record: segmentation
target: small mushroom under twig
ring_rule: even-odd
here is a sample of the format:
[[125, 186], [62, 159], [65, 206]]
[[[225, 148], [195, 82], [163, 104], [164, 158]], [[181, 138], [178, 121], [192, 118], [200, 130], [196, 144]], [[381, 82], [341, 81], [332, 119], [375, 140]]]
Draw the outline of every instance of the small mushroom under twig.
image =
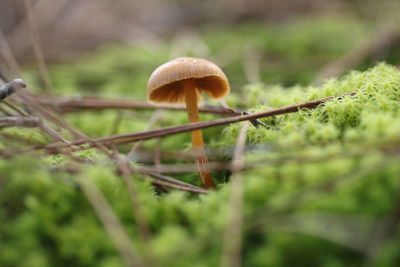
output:
[[[189, 122], [195, 123], [200, 121], [198, 104], [202, 102], [201, 93], [205, 92], [212, 98], [220, 99], [226, 96], [230, 90], [228, 80], [222, 70], [212, 62], [202, 59], [196, 58], [184, 57], [175, 59], [164, 64], [159, 67], [154, 71], [149, 79], [147, 88], [149, 101], [156, 104], [161, 103], [185, 104], [187, 110]], [[207, 158], [204, 149], [204, 143], [201, 129], [194, 129], [192, 132], [192, 140], [193, 152], [196, 157], [196, 162], [198, 166], [198, 170], [202, 183], [205, 188], [215, 188], [215, 185], [209, 172], [207, 166]]]

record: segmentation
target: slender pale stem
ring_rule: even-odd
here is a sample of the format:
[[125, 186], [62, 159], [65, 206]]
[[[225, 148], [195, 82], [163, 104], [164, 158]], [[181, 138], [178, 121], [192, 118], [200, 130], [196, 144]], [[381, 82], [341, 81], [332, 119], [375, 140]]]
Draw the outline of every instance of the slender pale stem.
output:
[[[205, 188], [215, 188], [215, 185], [209, 172], [207, 166], [207, 158], [205, 154], [203, 138], [202, 133], [202, 129], [192, 131], [192, 140], [193, 150], [195, 154], [196, 158], [196, 162], [202, 183]], [[189, 122], [198, 122], [200, 121], [198, 109], [198, 90], [195, 83], [192, 79], [184, 80], [183, 87], [184, 85], [185, 100], [188, 113]]]

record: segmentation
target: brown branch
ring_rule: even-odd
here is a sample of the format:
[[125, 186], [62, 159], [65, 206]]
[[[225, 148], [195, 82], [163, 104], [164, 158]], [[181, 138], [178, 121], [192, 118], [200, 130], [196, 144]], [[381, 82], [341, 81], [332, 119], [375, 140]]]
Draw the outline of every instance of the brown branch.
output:
[[[87, 137], [82, 133], [78, 130], [73, 127], [66, 121], [61, 117], [60, 117], [50, 108], [45, 107], [37, 101], [37, 97], [33, 95], [27, 90], [18, 90], [17, 95], [23, 104], [30, 108], [32, 112], [36, 113], [37, 116], [46, 120], [53, 123], [58, 126], [62, 129], [65, 129], [71, 133], [72, 135], [81, 140], [87, 140], [91, 145], [96, 146], [100, 149], [107, 154], [106, 148], [102, 145]], [[67, 145], [71, 143], [66, 139], [43, 120], [42, 119], [40, 126], [44, 131], [52, 137], [59, 140]]]
[[102, 193], [97, 187], [94, 183], [90, 182], [90, 179], [77, 179], [77, 180], [83, 192], [92, 206], [117, 249], [120, 254], [122, 258], [125, 262], [126, 266], [147, 266], [141, 260], [138, 254], [133, 246], [131, 241], [128, 236], [120, 221], [112, 209], [112, 208]]
[[1, 117], [0, 120], [0, 128], [10, 127], [14, 127], [16, 126], [21, 127], [25, 127], [29, 128], [38, 127], [40, 123], [40, 121], [36, 118], [28, 118], [10, 117]]
[[188, 187], [181, 186], [176, 184], [172, 184], [161, 180], [154, 179], [153, 177], [149, 177], [152, 183], [159, 185], [176, 189], [193, 193], [206, 194], [208, 193], [207, 190], [201, 188], [197, 189], [192, 188]]
[[53, 88], [49, 73], [46, 64], [45, 59], [42, 48], [40, 42], [38, 24], [37, 26], [36, 18], [33, 7], [32, 0], [24, 0], [24, 4], [26, 13], [26, 17], [29, 33], [30, 38], [38, 66], [39, 71], [45, 85], [48, 90]]
[[231, 190], [229, 204], [229, 211], [228, 215], [229, 217], [224, 235], [224, 243], [221, 266], [224, 267], [241, 267], [242, 249], [242, 238], [243, 216], [243, 181], [240, 172], [243, 169], [244, 165], [243, 155], [245, 151], [246, 139], [249, 126], [249, 122], [246, 122], [241, 129], [236, 144], [232, 162], [233, 173], [231, 177], [232, 184], [231, 185]]
[[[39, 127], [49, 135], [55, 139], [63, 142], [68, 143], [63, 137], [54, 130], [48, 126], [42, 121], [37, 118], [33, 117], [18, 107], [11, 103], [6, 100], [2, 102], [15, 111], [22, 115], [28, 118], [13, 119], [9, 118], [5, 118], [3, 127], [17, 126], [30, 127]], [[4, 93], [2, 97], [4, 98], [9, 95], [15, 92], [23, 94], [26, 85], [24, 81], [20, 79], [16, 79], [4, 85], [0, 90]]]
[[385, 28], [373, 33], [373, 36], [369, 36], [359, 44], [335, 61], [326, 66], [322, 71], [318, 74], [313, 83], [316, 84], [320, 84], [326, 79], [339, 76], [343, 74], [347, 71], [355, 67], [360, 64], [369, 57], [373, 56], [375, 54], [379, 51], [385, 51], [389, 47], [400, 41], [400, 32], [398, 29], [390, 28]]
[[[162, 118], [163, 112], [164, 111], [158, 110], [157, 110], [152, 116], [149, 120], [147, 125], [144, 130], [149, 130]], [[133, 161], [131, 160], [135, 157], [136, 151], [140, 146], [142, 144], [142, 140], [141, 142], [136, 142], [132, 147], [130, 151], [127, 155], [128, 162], [129, 161]]]
[[[134, 167], [136, 168], [131, 168], [131, 172], [135, 172], [143, 175], [142, 178], [150, 180], [152, 184], [160, 185], [171, 188], [189, 192], [194, 193], [207, 194], [208, 191], [200, 187], [178, 180], [169, 176], [164, 175], [150, 169], [146, 167]], [[81, 173], [81, 169], [76, 166], [71, 166], [66, 165], [59, 167], [51, 168], [51, 170], [56, 171], [61, 171], [74, 174]], [[0, 150], [0, 156], [9, 157], [15, 154], [10, 151], [4, 150]], [[122, 170], [120, 168], [116, 169], [118, 175], [121, 175]], [[5, 135], [2, 132], [0, 135], [1, 136]], [[187, 172], [194, 172], [192, 170]], [[12, 138], [15, 136], [11, 136]]]
[[19, 76], [21, 72], [20, 67], [15, 57], [8, 41], [2, 29], [0, 27], [0, 53], [3, 57], [8, 66], [9, 70], [12, 73]]
[[[168, 164], [150, 165], [146, 165], [145, 168], [150, 171], [161, 173], [175, 174], [179, 174], [195, 172], [197, 167], [196, 168], [196, 164], [192, 163], [186, 163], [182, 164]], [[227, 170], [231, 171], [232, 167], [230, 163], [228, 162], [216, 161], [212, 161], [207, 164], [209, 171], [216, 171]]]
[[15, 79], [10, 82], [7, 83], [0, 87], [0, 100], [2, 100], [9, 96], [18, 90], [22, 88], [26, 88], [26, 86], [25, 82], [21, 79]]
[[[234, 123], [279, 115], [297, 112], [302, 109], [313, 109], [317, 107], [321, 104], [333, 99], [355, 95], [357, 92], [353, 92], [335, 96], [331, 96], [307, 102], [283, 107], [246, 115], [214, 120], [169, 127], [153, 130], [141, 132], [98, 138], [93, 140], [100, 143], [107, 144], [123, 144], [167, 136], [180, 133], [193, 131], [193, 130]], [[42, 148], [47, 149], [55, 149], [68, 146], [66, 144], [58, 143], [54, 143], [44, 147], [39, 147], [40, 150]], [[71, 143], [70, 145], [77, 145], [88, 144], [87, 140], [78, 140]]]
[[200, 187], [181, 181], [165, 175], [163, 175], [155, 171], [142, 167], [139, 167], [134, 169], [134, 171], [138, 172], [138, 173], [150, 176], [164, 182], [168, 183], [167, 186], [171, 186], [171, 184], [178, 186], [179, 186], [180, 189], [184, 189], [188, 191], [199, 193], [207, 194], [209, 192], [208, 191]]
[[[40, 96], [38, 99], [40, 103], [44, 105], [57, 107], [60, 112], [73, 112], [85, 110], [95, 110], [93, 111], [108, 109], [144, 109], [151, 110], [155, 109], [170, 110], [180, 110], [185, 112], [186, 108], [182, 106], [160, 105], [155, 105], [140, 101], [136, 101], [119, 99], [108, 99], [89, 97], [77, 98], [55, 97], [51, 97]], [[200, 107], [199, 112], [221, 115], [228, 116], [234, 116], [241, 115], [243, 111], [224, 108], [214, 107]]]
[[142, 205], [141, 205], [135, 185], [132, 180], [132, 172], [129, 164], [126, 159], [121, 157], [117, 151], [115, 147], [112, 148], [114, 153], [113, 157], [117, 162], [122, 175], [124, 179], [131, 202], [133, 216], [136, 222], [138, 229], [139, 235], [144, 244], [148, 245], [151, 238], [151, 233], [149, 225], [144, 215]]

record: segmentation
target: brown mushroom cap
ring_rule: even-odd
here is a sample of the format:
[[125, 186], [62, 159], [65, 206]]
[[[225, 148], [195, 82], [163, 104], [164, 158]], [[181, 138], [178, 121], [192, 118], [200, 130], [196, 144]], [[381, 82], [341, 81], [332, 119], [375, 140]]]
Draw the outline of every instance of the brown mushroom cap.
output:
[[183, 81], [189, 79], [193, 79], [199, 92], [204, 91], [211, 97], [218, 99], [222, 98], [228, 94], [230, 90], [228, 79], [220, 68], [210, 61], [203, 59], [188, 57], [184, 57], [180, 58], [177, 58], [166, 63], [157, 68], [152, 74], [149, 79], [147, 87], [147, 98], [149, 102], [158, 103], [184, 103], [185, 97], [183, 87]]

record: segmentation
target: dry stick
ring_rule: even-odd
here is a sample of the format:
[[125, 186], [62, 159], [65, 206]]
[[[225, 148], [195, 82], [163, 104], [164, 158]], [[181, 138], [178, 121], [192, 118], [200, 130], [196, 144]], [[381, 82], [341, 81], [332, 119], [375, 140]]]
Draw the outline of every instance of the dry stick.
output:
[[11, 109], [15, 111], [21, 115], [32, 119], [36, 119], [30, 115], [26, 112], [7, 100], [5, 98], [16, 92], [21, 90], [27, 87], [25, 82], [21, 79], [15, 79], [7, 83], [0, 88], [0, 100], [2, 100], [2, 103], [6, 105]]
[[[66, 129], [73, 135], [78, 138], [85, 138], [83, 134], [69, 125], [64, 119], [59, 117], [54, 113], [50, 110], [44, 107], [37, 101], [35, 96], [31, 94], [28, 90], [21, 90], [17, 92], [17, 96], [23, 101], [21, 102], [42, 117], [47, 120], [62, 128]], [[56, 130], [51, 129], [50, 131], [55, 133], [58, 139], [63, 140], [66, 144], [70, 143], [55, 131]], [[51, 127], [45, 126], [43, 129], [46, 131]]]
[[[28, 138], [27, 138], [19, 136], [14, 135], [16, 134], [11, 134], [3, 132], [0, 132], [0, 136], [2, 139], [14, 142], [18, 142], [23, 144], [26, 145], [32, 145], [36, 144], [37, 145], [41, 143]], [[0, 151], [0, 155], [4, 156], [5, 155], [8, 157], [12, 157], [16, 155], [21, 155], [24, 151], [21, 152], [21, 150], [14, 147], [11, 147], [9, 146], [5, 149], [1, 149]]]
[[[279, 159], [261, 158], [251, 162], [249, 162], [243, 166], [243, 169], [253, 168], [258, 166], [267, 164], [271, 166], [280, 166], [280, 165], [292, 162], [293, 163], [308, 163], [319, 162], [323, 161], [330, 160], [340, 157], [340, 158], [347, 157], [355, 157], [364, 155], [368, 152], [374, 153], [378, 151], [388, 156], [397, 155], [400, 153], [400, 146], [395, 143], [390, 143], [383, 146], [378, 149], [380, 150], [373, 150], [373, 149], [351, 152], [339, 153], [331, 155], [305, 158], [303, 157], [284, 157]], [[156, 167], [155, 165], [151, 166], [139, 167], [149, 171], [163, 173], [177, 174], [186, 173], [191, 173], [196, 170], [196, 165], [192, 163], [187, 164], [166, 164], [160, 165]], [[209, 171], [221, 170], [225, 170], [232, 171], [232, 165], [227, 162], [217, 161], [209, 162]]]
[[[36, 98], [27, 90], [18, 90], [18, 96], [23, 100], [24, 104], [32, 109], [45, 118], [51, 121], [62, 128], [66, 129], [75, 136], [86, 140], [92, 145], [97, 147], [101, 150], [107, 155], [110, 156], [110, 154], [106, 148], [102, 144], [98, 143], [87, 137], [82, 133], [71, 126], [62, 118], [58, 117], [58, 116], [42, 106], [41, 104], [37, 102]], [[68, 145], [69, 145], [69, 141], [65, 139], [53, 129], [47, 126], [41, 121], [40, 126], [46, 133], [55, 138], [60, 140]]]
[[209, 58], [211, 54], [211, 50], [206, 43], [199, 34], [193, 31], [186, 31], [184, 32], [177, 32], [171, 42], [171, 48], [169, 54], [170, 59], [176, 58], [186, 54], [191, 54], [195, 57], [205, 58]]
[[[11, 81], [0, 71], [0, 77], [6, 84], [1, 87], [0, 91], [0, 100], [5, 104], [15, 111], [24, 116], [31, 117], [27, 113], [11, 103], [4, 99], [16, 91], [21, 89], [26, 88], [26, 83], [21, 79], [15, 79]], [[15, 58], [2, 31], [0, 28], [0, 37], [2, 40], [3, 45], [1, 51], [2, 55], [8, 62], [10, 69], [15, 73], [20, 73], [20, 69], [18, 63]]]
[[24, 81], [20, 79], [15, 79], [7, 83], [0, 87], [0, 100], [4, 100], [7, 97], [14, 93], [18, 90], [26, 87], [26, 85]]
[[[192, 163], [186, 163], [184, 164], [161, 164], [157, 165], [155, 164], [152, 166], [147, 165], [145, 168], [150, 171], [161, 173], [178, 174], [186, 173], [190, 173], [196, 170], [196, 164]], [[226, 170], [231, 170], [231, 166], [229, 163], [220, 161], [211, 161], [209, 162], [208, 163], [208, 167], [209, 171]]]
[[156, 143], [155, 146], [153, 154], [155, 168], [157, 172], [161, 172], [158, 169], [158, 168], [161, 164], [161, 139], [159, 138]]
[[6, 76], [3, 72], [1, 68], [1, 65], [0, 67], [0, 80], [5, 81], [3, 82], [8, 82], [8, 80]]
[[[62, 30], [64, 34], [68, 34], [66, 28], [58, 27], [58, 23], [63, 20], [62, 14], [60, 13], [66, 4], [70, 4], [72, 2], [69, 0], [60, 0], [56, 1], [40, 0], [34, 1], [32, 10], [34, 10], [35, 14], [38, 14], [37, 27], [39, 29], [47, 29], [40, 32], [41, 38], [46, 39], [47, 36], [47, 43], [45, 39], [44, 43], [48, 44], [49, 41], [56, 41], [55, 39], [63, 39], [57, 41], [61, 42], [66, 42], [66, 38], [54, 38], [53, 32], [58, 31]], [[16, 52], [16, 54], [20, 56], [25, 55], [25, 52], [31, 47], [31, 43], [26, 41], [26, 33], [28, 28], [27, 23], [27, 17], [25, 16], [14, 26], [7, 36], [11, 40], [10, 43], [13, 43], [13, 47]], [[28, 58], [24, 57], [24, 60], [31, 60], [30, 54]], [[60, 47], [58, 46], [54, 46], [54, 42], [49, 46], [53, 47]], [[71, 18], [71, 14], [68, 14], [68, 19]], [[48, 50], [49, 45], [45, 45], [47, 50]], [[17, 5], [20, 6], [20, 2], [23, 3], [20, 0]]]
[[15, 74], [19, 76], [21, 72], [20, 69], [19, 65], [13, 54], [13, 53], [5, 36], [4, 33], [0, 27], [0, 52], [3, 57], [7, 63], [8, 66], [10, 71]]
[[33, 118], [32, 116], [17, 106], [16, 106], [12, 103], [5, 99], [1, 102], [3, 103], [11, 109], [15, 111], [21, 115], [27, 117]]
[[[38, 99], [39, 102], [45, 105], [50, 105], [55, 106], [62, 112], [74, 112], [82, 110], [92, 110], [115, 109], [146, 109], [150, 110], [154, 109], [169, 110], [177, 110], [186, 111], [186, 107], [167, 105], [155, 105], [144, 102], [138, 101], [127, 100], [119, 99], [108, 99], [88, 97], [78, 98], [55, 97], [49, 98], [50, 97], [39, 96]], [[207, 113], [228, 116], [234, 116], [241, 115], [243, 111], [226, 108], [212, 107], [200, 107], [199, 111], [203, 113]]]
[[[147, 179], [149, 179], [152, 183], [172, 188], [193, 193], [197, 193], [206, 194], [209, 192], [208, 191], [200, 187], [181, 181], [165, 175], [163, 175], [143, 167], [137, 167], [134, 169], [130, 168], [130, 172], [136, 172], [143, 175]], [[2, 133], [0, 133], [0, 136], [3, 136], [9, 139], [15, 139], [15, 136]], [[0, 150], [0, 155], [13, 156], [6, 150]], [[68, 171], [67, 169], [63, 168], [55, 168], [55, 170]], [[29, 143], [30, 140], [23, 139], [22, 141], [25, 143]], [[70, 155], [69, 156], [74, 160], [78, 160], [80, 163], [79, 159], [74, 158]]]
[[[35, 100], [31, 97], [30, 97], [26, 90], [23, 90], [27, 87], [24, 81], [20, 79], [15, 79], [4, 86], [11, 86], [13, 90], [10, 92], [17, 92], [17, 95], [24, 101], [27, 106], [34, 106]], [[67, 142], [64, 138], [55, 131], [47, 126], [42, 122], [40, 122], [39, 125], [44, 131], [57, 140], [59, 140], [63, 142]], [[1, 101], [4, 103], [14, 110], [22, 115], [33, 119], [34, 117], [24, 111], [11, 103], [6, 101], [6, 100]]]
[[[169, 127], [148, 131], [127, 134], [98, 138], [92, 140], [105, 144], [109, 143], [118, 144], [123, 144], [162, 137], [185, 132], [189, 132], [197, 129], [201, 129], [243, 121], [250, 120], [285, 114], [297, 112], [301, 109], [313, 109], [317, 107], [321, 104], [327, 101], [338, 98], [355, 95], [356, 91], [336, 96], [331, 96], [307, 102], [283, 107], [246, 115], [208, 121], [187, 124]], [[66, 147], [66, 144], [55, 143], [41, 148], [48, 149]], [[87, 140], [78, 140], [70, 144], [72, 145], [78, 145], [87, 144]]]
[[[144, 173], [141, 168], [139, 171], [138, 169], [138, 173], [141, 173], [147, 177], [154, 183], [158, 185], [160, 185], [172, 188], [193, 193], [208, 194], [208, 191], [200, 187], [198, 187], [188, 183], [182, 182], [182, 184], [176, 182], [176, 181], [180, 181], [171, 177], [159, 174], [160, 173], [146, 173], [147, 169]], [[172, 182], [169, 181], [172, 180]]]
[[132, 208], [132, 212], [137, 224], [140, 236], [145, 245], [149, 243], [151, 235], [150, 228], [145, 218], [140, 201], [138, 197], [138, 193], [133, 182], [132, 183], [131, 170], [128, 161], [120, 156], [117, 151], [115, 147], [113, 147], [114, 157], [118, 163], [128, 191], [131, 202]]
[[122, 225], [113, 211], [106, 199], [96, 185], [88, 179], [77, 179], [77, 181], [88, 199], [115, 245], [121, 256], [125, 262], [126, 266], [145, 266], [141, 261], [138, 256], [132, 244], [132, 243]]
[[[171, 160], [175, 161], [180, 160], [194, 160], [194, 155], [188, 151], [180, 151], [182, 150], [177, 151], [175, 150], [167, 151], [163, 150], [165, 151], [160, 151], [161, 154], [160, 157], [167, 160]], [[137, 152], [137, 157], [141, 159], [139, 160], [143, 163], [149, 162], [153, 163], [155, 162], [154, 157], [154, 151], [153, 149], [143, 148], [139, 148]], [[207, 150], [216, 153], [212, 155], [221, 155], [221, 152], [216, 149]], [[211, 153], [207, 152], [209, 153], [207, 154], [213, 154]]]
[[261, 79], [260, 68], [262, 57], [262, 56], [261, 52], [257, 50], [254, 46], [250, 45], [245, 48], [245, 49], [243, 53], [243, 66], [245, 75], [248, 82], [250, 84], [260, 83]]
[[[151, 180], [153, 183], [177, 189], [194, 193], [199, 193], [206, 194], [209, 192], [200, 187], [181, 181], [165, 175], [163, 175], [143, 167], [139, 167], [133, 168], [129, 167], [129, 171], [138, 173]], [[64, 151], [73, 161], [83, 162], [79, 159], [78, 159], [69, 153], [69, 151]], [[8, 156], [13, 156], [5, 150], [0, 150], [0, 155], [4, 154]], [[106, 154], [114, 159], [115, 157], [114, 155], [110, 155]], [[16, 153], [25, 153], [20, 151], [16, 151]], [[84, 162], [87, 163], [89, 162]]]
[[[126, 164], [129, 168], [130, 173], [131, 172], [136, 172], [141, 174], [147, 177], [151, 176], [157, 179], [156, 182], [155, 181], [156, 185], [158, 182], [157, 180], [161, 180], [163, 185], [169, 186], [169, 187], [196, 193], [207, 193], [207, 191], [201, 188], [191, 184], [178, 180], [168, 176], [162, 175], [160, 174], [147, 169], [148, 168], [139, 167], [133, 168]], [[109, 154], [106, 150], [106, 155], [107, 155], [111, 158], [116, 160], [116, 161], [121, 163], [118, 158], [117, 158], [113, 155]], [[104, 150], [104, 146], [100, 144], [93, 142], [96, 145], [100, 146], [99, 148], [103, 150]]]
[[115, 117], [111, 125], [110, 135], [111, 134], [117, 134], [122, 121], [122, 117], [123, 115], [121, 111], [118, 111], [115, 115]]
[[342, 189], [346, 186], [356, 183], [365, 177], [372, 177], [371, 175], [378, 173], [387, 167], [388, 162], [386, 159], [378, 164], [373, 164], [364, 168], [353, 167], [344, 174], [337, 175], [335, 172], [319, 182], [306, 187], [302, 187], [291, 195], [285, 202], [281, 204], [277, 211], [276, 206], [272, 207], [267, 204], [257, 209], [255, 213], [257, 215], [268, 214], [269, 218], [260, 218], [254, 217], [249, 225], [246, 225], [246, 228], [250, 228], [264, 226], [263, 229], [265, 229], [265, 221], [270, 219], [271, 216], [278, 214], [278, 215], [292, 213], [299, 209], [298, 208], [306, 206], [311, 203], [315, 203], [322, 196], [331, 195], [338, 190]]
[[44, 83], [48, 90], [53, 88], [49, 73], [48, 72], [44, 57], [43, 50], [42, 50], [39, 38], [38, 29], [32, 3], [32, 0], [24, 0], [24, 4], [26, 12], [28, 28], [29, 28], [29, 33], [35, 56], [38, 64], [38, 68], [41, 75]]
[[39, 121], [37, 118], [28, 118], [10, 117], [0, 117], [0, 128], [11, 127], [15, 127], [15, 126], [31, 128], [34, 127], [38, 127], [40, 122]]
[[55, 140], [56, 140], [60, 141], [64, 143], [68, 143], [68, 141], [59, 134], [53, 129], [45, 124], [43, 121], [38, 119], [38, 118], [32, 116], [24, 111], [18, 107], [14, 105], [6, 100], [3, 100], [4, 105], [5, 104], [9, 107], [23, 116], [24, 116], [31, 119], [31, 120], [35, 120], [37, 119], [37, 126], [41, 128], [41, 129]]
[[332, 77], [336, 77], [341, 75], [345, 72], [362, 63], [362, 61], [372, 55], [382, 47], [386, 47], [396, 42], [400, 42], [400, 31], [397, 29], [390, 28], [388, 29], [382, 29], [374, 33], [374, 36], [370, 36], [364, 40], [359, 44], [342, 56], [342, 57], [328, 65], [318, 74], [313, 83], [315, 84], [319, 84], [325, 80]]
[[[131, 198], [134, 211], [134, 215], [136, 219], [138, 222], [139, 229], [140, 229], [139, 233], [141, 234], [143, 241], [147, 241], [149, 236], [146, 232], [145, 228], [146, 226], [144, 223], [143, 217], [140, 214], [140, 205], [137, 200], [136, 195], [136, 193], [132, 184], [130, 180], [129, 171], [129, 169], [127, 173], [125, 166], [121, 165], [121, 169], [123, 173], [123, 175], [127, 184], [128, 189]], [[111, 156], [103, 145], [92, 141], [93, 145], [94, 145], [99, 148], [107, 154], [105, 155]], [[120, 159], [117, 157], [114, 158], [118, 161]], [[92, 205], [94, 206], [93, 202]], [[91, 141], [90, 138], [89, 141]]]
[[0, 106], [0, 111], [4, 114], [11, 117], [15, 115], [11, 113], [7, 110]]
[[190, 192], [192, 193], [207, 194], [208, 192], [208, 191], [201, 188], [197, 189], [191, 188], [169, 183], [158, 180], [151, 177], [149, 177], [150, 181], [158, 185], [159, 185], [172, 188], [178, 189], [184, 191]]
[[[145, 131], [150, 129], [161, 119], [163, 112], [159, 110], [153, 114], [144, 130], [146, 130]], [[131, 150], [130, 151], [127, 156], [127, 160], [130, 162], [134, 160], [135, 155], [136, 151], [142, 143], [143, 142], [138, 142], [133, 145]]]
[[[33, 121], [35, 121], [35, 126], [39, 127], [50, 136], [54, 138], [54, 140], [56, 140], [60, 141], [64, 143], [68, 143], [69, 142], [65, 139], [59, 134], [54, 130], [43, 123], [43, 121], [39, 120], [39, 119], [32, 116], [13, 104], [4, 99], [2, 102], [15, 111], [23, 116], [24, 116]], [[12, 88], [17, 88], [17, 86], [19, 90], [26, 87], [25, 83], [18, 83]], [[10, 84], [20, 79], [16, 79], [9, 83]]]
[[242, 234], [243, 214], [243, 182], [240, 173], [244, 165], [243, 155], [245, 151], [246, 138], [249, 127], [249, 122], [245, 122], [240, 131], [234, 153], [232, 164], [233, 173], [231, 177], [232, 184], [231, 185], [231, 190], [229, 208], [229, 215], [228, 224], [224, 236], [224, 243], [221, 266], [224, 267], [241, 267]]
[[144, 167], [137, 167], [133, 170], [141, 174], [147, 175], [169, 183], [181, 186], [186, 188], [190, 188], [200, 193], [208, 193], [208, 191], [200, 187], [181, 181], [165, 175], [163, 175], [159, 173]]
[[[43, 120], [39, 120], [39, 124], [38, 125], [41, 129], [55, 140], [57, 140], [64, 143], [65, 144], [69, 144], [69, 141], [66, 139], [60, 134], [55, 130], [47, 125], [46, 124]], [[34, 118], [34, 117], [26, 113], [25, 113], [27, 117]], [[14, 107], [15, 109], [19, 109], [18, 107]], [[40, 112], [39, 113], [40, 115]]]

